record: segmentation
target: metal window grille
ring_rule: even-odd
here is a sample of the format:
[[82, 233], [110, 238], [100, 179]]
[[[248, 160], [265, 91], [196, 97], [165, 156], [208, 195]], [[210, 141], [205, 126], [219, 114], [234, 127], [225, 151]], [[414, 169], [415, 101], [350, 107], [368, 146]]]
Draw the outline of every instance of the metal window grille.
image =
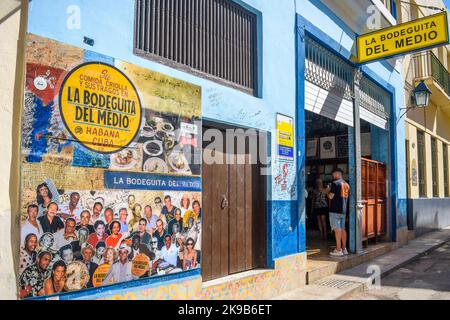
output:
[[439, 193], [438, 182], [439, 184], [438, 177], [438, 171], [437, 156], [438, 158], [437, 151], [437, 141], [434, 137], [431, 140], [431, 145], [432, 165], [432, 181], [433, 193], [433, 197], [439, 197]]
[[444, 193], [445, 197], [449, 197], [450, 196], [448, 179], [449, 179], [449, 175], [448, 160], [449, 160], [448, 155], [448, 146], [447, 144], [443, 144], [443, 162], [444, 180]]
[[424, 132], [420, 131], [417, 131], [417, 139], [418, 161], [418, 167], [419, 189], [419, 196], [422, 197], [426, 197], [426, 182], [425, 177], [426, 173], [425, 162], [425, 151]]
[[361, 80], [360, 87], [360, 96], [361, 106], [384, 119], [388, 119], [391, 102], [390, 101], [390, 95], [383, 89], [368, 78], [363, 76]]
[[353, 96], [353, 69], [351, 65], [309, 37], [306, 37], [305, 55], [305, 78], [312, 83], [326, 90], [337, 94], [343, 96], [344, 99], [351, 100]]
[[257, 16], [230, 0], [136, 0], [135, 25], [135, 54], [139, 55], [187, 72], [193, 73], [252, 94], [256, 94], [257, 80], [257, 31]]
[[[340, 95], [345, 99], [350, 100], [354, 97], [353, 88], [353, 66], [340, 57], [329, 50], [310, 37], [306, 37], [305, 78], [312, 83], [326, 90]], [[391, 103], [390, 94], [367, 77], [363, 76], [360, 87], [360, 96], [361, 106], [384, 119], [388, 119]]]

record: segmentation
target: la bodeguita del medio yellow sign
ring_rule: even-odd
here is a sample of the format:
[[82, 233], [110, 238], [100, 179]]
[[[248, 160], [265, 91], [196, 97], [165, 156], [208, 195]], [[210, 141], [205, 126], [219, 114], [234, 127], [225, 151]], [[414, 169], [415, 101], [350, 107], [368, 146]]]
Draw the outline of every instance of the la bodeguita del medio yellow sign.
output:
[[388, 28], [362, 35], [357, 38], [357, 45], [358, 63], [364, 63], [376, 60], [392, 57], [399, 55], [421, 50], [435, 46], [447, 44], [449, 40], [448, 33], [448, 23], [447, 12], [443, 12], [438, 14], [430, 16]]
[[97, 62], [81, 64], [71, 71], [65, 79], [60, 90], [59, 101], [61, 116], [70, 134], [80, 143], [90, 150], [101, 153], [114, 153], [128, 146], [136, 136], [140, 129], [142, 108], [139, 96], [134, 86], [127, 76], [118, 69], [110, 65]]

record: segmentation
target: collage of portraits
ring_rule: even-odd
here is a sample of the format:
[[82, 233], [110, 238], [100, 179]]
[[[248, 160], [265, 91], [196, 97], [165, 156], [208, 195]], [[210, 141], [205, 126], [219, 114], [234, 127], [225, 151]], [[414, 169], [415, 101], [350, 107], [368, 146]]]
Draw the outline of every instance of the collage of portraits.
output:
[[110, 57], [30, 34], [27, 38], [26, 56], [27, 62], [24, 111], [22, 121], [21, 178], [21, 226], [20, 233], [19, 292], [21, 298], [50, 296], [200, 268], [201, 256], [202, 209], [200, 167], [191, 160], [201, 154], [201, 129], [198, 125], [201, 115], [201, 92], [199, 87]]

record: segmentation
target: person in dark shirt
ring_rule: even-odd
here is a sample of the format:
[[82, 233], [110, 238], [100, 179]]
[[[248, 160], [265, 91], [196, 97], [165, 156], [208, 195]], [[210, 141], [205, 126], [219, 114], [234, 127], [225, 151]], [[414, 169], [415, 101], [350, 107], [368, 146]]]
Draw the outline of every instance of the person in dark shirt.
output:
[[164, 245], [164, 239], [167, 234], [167, 232], [163, 227], [163, 222], [161, 219], [158, 219], [157, 223], [156, 221], [156, 230], [154, 234], [154, 237], [158, 240], [158, 244], [157, 249], [160, 250]]
[[178, 224], [178, 230], [181, 231], [183, 230], [183, 220], [181, 216], [181, 209], [177, 208], [175, 211], [175, 216], [168, 224], [168, 231], [169, 235], [173, 235], [173, 228], [174, 224]]
[[42, 227], [44, 233], [48, 232], [52, 233], [56, 233], [59, 230], [64, 228], [64, 224], [61, 219], [57, 216], [56, 215], [58, 211], [58, 205], [54, 202], [50, 202], [47, 207], [47, 213], [43, 216], [39, 218], [38, 219]]
[[168, 195], [167, 194], [164, 198], [164, 202], [165, 204], [161, 211], [162, 214], [166, 217], [166, 221], [168, 222], [174, 218], [175, 214], [175, 210], [177, 209], [172, 203], [171, 197]]
[[36, 263], [26, 268], [20, 277], [20, 297], [23, 298], [30, 297], [41, 296], [45, 294], [44, 287], [44, 281], [50, 276], [51, 272], [48, 267], [52, 259], [52, 254], [48, 252], [44, 251], [39, 253]]
[[339, 257], [349, 254], [346, 247], [347, 235], [345, 228], [345, 224], [350, 188], [347, 182], [343, 180], [342, 176], [343, 172], [338, 168], [333, 171], [333, 178], [334, 180], [328, 193], [328, 196], [330, 200], [330, 224], [335, 233], [336, 243], [336, 249], [330, 253], [330, 255]]

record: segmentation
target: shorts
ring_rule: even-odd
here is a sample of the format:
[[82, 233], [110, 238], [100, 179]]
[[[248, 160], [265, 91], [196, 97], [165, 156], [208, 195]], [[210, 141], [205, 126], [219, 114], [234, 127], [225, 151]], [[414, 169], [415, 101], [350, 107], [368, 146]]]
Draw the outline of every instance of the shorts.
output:
[[332, 230], [340, 229], [345, 230], [345, 225], [346, 215], [344, 214], [342, 214], [330, 212], [330, 225]]

